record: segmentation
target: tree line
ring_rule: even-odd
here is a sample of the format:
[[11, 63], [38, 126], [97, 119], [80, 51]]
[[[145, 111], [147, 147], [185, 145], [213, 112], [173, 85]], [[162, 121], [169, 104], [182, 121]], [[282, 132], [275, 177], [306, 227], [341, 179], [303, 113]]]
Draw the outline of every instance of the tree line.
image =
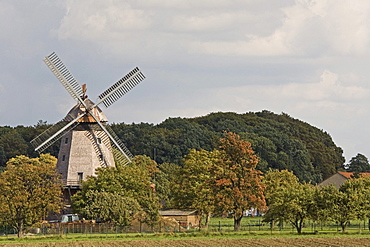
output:
[[[318, 183], [330, 176], [340, 169], [344, 169], [344, 163], [343, 150], [335, 144], [328, 133], [300, 120], [295, 119], [284, 113], [278, 114], [267, 111], [251, 112], [242, 114], [232, 113], [212, 113], [205, 116], [193, 118], [169, 118], [158, 124], [141, 123], [137, 124], [113, 123], [111, 127], [134, 155], [146, 155], [159, 164], [172, 163], [182, 167], [182, 159], [191, 149], [212, 151], [217, 145], [218, 140], [222, 137], [224, 131], [236, 133], [244, 140], [249, 141], [259, 159], [257, 169], [266, 173], [269, 169], [290, 170], [302, 181]], [[38, 156], [29, 143], [32, 139], [51, 126], [43, 121], [39, 121], [36, 125], [27, 127], [23, 126], [12, 127], [6, 126], [0, 127], [0, 167], [4, 167], [7, 160], [18, 155], [25, 155], [33, 158]], [[54, 156], [58, 156], [59, 142], [50, 147], [46, 151]]]
[[291, 172], [286, 170], [281, 171], [275, 170], [270, 170], [264, 177], [263, 181], [266, 186], [265, 195], [268, 208], [264, 217], [265, 222], [284, 224], [283, 222], [289, 223], [296, 228], [297, 233], [301, 233], [306, 220], [311, 220], [318, 223], [334, 222], [341, 226], [342, 232], [345, 232], [346, 228], [351, 220], [364, 220], [370, 218], [370, 176], [361, 176], [357, 178], [349, 179], [338, 188], [331, 184], [326, 186], [314, 186], [311, 184], [299, 182], [297, 177]]
[[[217, 145], [212, 151], [191, 149], [181, 160], [182, 167], [172, 163], [157, 164], [153, 159], [144, 155], [135, 156], [132, 164], [125, 166], [99, 168], [95, 176], [89, 177], [82, 183], [82, 189], [72, 197], [72, 209], [83, 217], [100, 220], [121, 226], [129, 226], [134, 219], [152, 226], [160, 221], [159, 208], [196, 209], [201, 216], [200, 227], [207, 227], [211, 215], [234, 217], [234, 230], [240, 230], [243, 213], [253, 208], [264, 215], [264, 221], [274, 224], [286, 222], [294, 226], [299, 234], [308, 219], [318, 222], [338, 222], [344, 232], [350, 220], [370, 218], [369, 200], [370, 176], [363, 178], [360, 173], [357, 178], [350, 179], [338, 189], [331, 185], [322, 187], [315, 186], [298, 178], [292, 171], [271, 169], [264, 173], [257, 169], [259, 160], [252, 148], [252, 144], [233, 132], [224, 132]], [[39, 222], [51, 211], [57, 212], [61, 206], [61, 183], [56, 170], [56, 158], [47, 153], [37, 158], [30, 158], [21, 155], [9, 160], [5, 169], [0, 175], [0, 226], [9, 226], [15, 228], [21, 237], [25, 228]]]

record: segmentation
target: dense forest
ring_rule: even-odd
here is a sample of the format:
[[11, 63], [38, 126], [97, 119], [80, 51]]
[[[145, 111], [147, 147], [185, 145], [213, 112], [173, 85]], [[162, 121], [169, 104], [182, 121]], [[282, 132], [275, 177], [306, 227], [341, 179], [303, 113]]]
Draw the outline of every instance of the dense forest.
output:
[[[192, 149], [202, 149], [210, 151], [215, 148], [219, 139], [224, 135], [224, 131], [237, 133], [243, 139], [252, 143], [252, 147], [259, 158], [258, 169], [265, 173], [269, 168], [282, 170], [287, 169], [291, 171], [302, 181], [317, 183], [335, 173], [338, 169], [342, 169], [344, 164], [343, 150], [336, 146], [329, 134], [305, 122], [295, 119], [284, 113], [276, 114], [268, 111], [250, 112], [242, 114], [220, 112], [194, 118], [169, 118], [157, 125], [146, 123], [135, 124], [113, 123], [111, 127], [127, 146], [134, 155], [147, 155], [159, 164], [168, 163], [174, 163], [181, 166], [183, 157]], [[37, 156], [29, 142], [35, 137], [51, 126], [45, 122], [39, 121], [36, 125], [27, 127], [23, 126], [12, 127], [6, 126], [0, 127], [0, 166], [4, 166], [7, 160], [21, 154], [33, 157]], [[58, 142], [45, 151], [57, 156], [59, 147]]]

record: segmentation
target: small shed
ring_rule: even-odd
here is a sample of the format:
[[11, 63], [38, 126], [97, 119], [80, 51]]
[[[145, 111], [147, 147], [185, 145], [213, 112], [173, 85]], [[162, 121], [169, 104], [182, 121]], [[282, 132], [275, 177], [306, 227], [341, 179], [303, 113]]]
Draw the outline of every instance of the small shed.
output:
[[160, 214], [164, 217], [172, 218], [176, 220], [181, 226], [188, 228], [196, 226], [198, 226], [201, 218], [201, 215], [198, 214], [197, 210], [189, 209], [163, 209], [165, 210], [160, 210]]
[[[337, 172], [337, 173], [333, 175], [325, 180], [318, 184], [318, 186], [325, 186], [331, 184], [338, 188], [346, 181], [349, 179], [353, 178], [354, 173], [350, 172]], [[365, 177], [370, 175], [370, 173], [360, 173], [360, 177], [361, 176]]]

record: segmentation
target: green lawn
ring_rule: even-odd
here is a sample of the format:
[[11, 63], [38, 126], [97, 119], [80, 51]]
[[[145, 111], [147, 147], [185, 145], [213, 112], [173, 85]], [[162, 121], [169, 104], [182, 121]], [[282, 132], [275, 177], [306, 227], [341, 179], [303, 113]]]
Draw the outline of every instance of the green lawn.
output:
[[262, 222], [262, 217], [244, 217], [241, 223], [242, 227], [240, 232], [233, 232], [233, 218], [211, 218], [209, 229], [193, 229], [181, 232], [143, 233], [119, 233], [99, 234], [95, 233], [91, 234], [72, 233], [55, 235], [29, 235], [22, 239], [18, 239], [15, 235], [0, 236], [0, 245], [7, 243], [33, 243], [89, 241], [120, 241], [153, 240], [151, 241], [197, 239], [201, 240], [214, 239], [254, 239], [283, 238], [336, 238], [340, 237], [351, 238], [370, 238], [367, 222], [361, 221], [352, 221], [345, 233], [340, 232], [338, 227], [334, 224], [315, 224], [311, 222], [307, 222], [301, 235], [298, 235], [295, 230], [290, 225], [286, 224], [282, 227], [276, 225], [272, 230], [269, 224]]
[[[287, 234], [292, 233], [296, 233], [296, 230], [290, 224], [284, 223], [281, 227], [276, 223], [272, 229], [269, 223], [263, 222], [263, 217], [244, 217], [241, 222], [241, 230], [247, 232], [266, 233], [281, 234], [279, 233]], [[336, 233], [341, 231], [341, 227], [336, 224], [331, 222], [327, 223], [315, 223], [307, 220], [303, 229], [303, 233]], [[209, 231], [225, 231], [223, 232], [233, 231], [233, 218], [211, 218], [209, 227]], [[369, 231], [368, 221], [357, 221], [352, 221], [346, 229], [346, 232], [351, 233], [365, 233]]]

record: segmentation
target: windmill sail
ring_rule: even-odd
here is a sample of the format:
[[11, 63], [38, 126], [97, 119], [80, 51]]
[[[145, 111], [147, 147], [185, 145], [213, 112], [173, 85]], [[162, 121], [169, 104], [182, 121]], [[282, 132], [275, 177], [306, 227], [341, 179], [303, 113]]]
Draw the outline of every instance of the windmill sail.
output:
[[[108, 131], [110, 135], [114, 140], [114, 142], [112, 139], [111, 143], [113, 144], [112, 151], [115, 158], [116, 162], [122, 166], [124, 166], [130, 163], [131, 163], [131, 158], [133, 158], [133, 156], [132, 154], [124, 144], [121, 140], [115, 133], [111, 128], [109, 125], [105, 126], [106, 130]], [[106, 138], [101, 140], [104, 142], [105, 141], [110, 141], [108, 140], [110, 139]]]
[[96, 104], [97, 106], [101, 103], [103, 103], [107, 108], [142, 81], [146, 78], [145, 77], [142, 73], [138, 67], [132, 70], [132, 71], [122, 78], [112, 86], [98, 96], [99, 100]]
[[78, 125], [78, 120], [84, 116], [84, 113], [77, 118], [73, 119], [68, 117], [68, 116], [54, 125], [49, 128], [42, 133], [31, 141], [31, 143], [35, 149], [35, 151], [41, 152], [48, 148], [50, 146], [57, 141], [66, 133], [74, 128]]
[[81, 95], [83, 95], [83, 91], [82, 88], [77, 81], [62, 62], [58, 56], [53, 52], [53, 53], [46, 57], [43, 60], [50, 69], [66, 89], [69, 93], [74, 99], [79, 100]]
[[[106, 138], [105, 132], [103, 131], [99, 131], [100, 129], [95, 127], [97, 126], [90, 123], [89, 128], [85, 133], [85, 136], [87, 136], [91, 142], [92, 145], [97, 156], [101, 166], [103, 167], [107, 167], [115, 165], [113, 164], [109, 164], [109, 162], [105, 157], [103, 154], [103, 151], [98, 140], [98, 139], [101, 140]], [[111, 146], [105, 142], [104, 143], [105, 145], [111, 153]]]

